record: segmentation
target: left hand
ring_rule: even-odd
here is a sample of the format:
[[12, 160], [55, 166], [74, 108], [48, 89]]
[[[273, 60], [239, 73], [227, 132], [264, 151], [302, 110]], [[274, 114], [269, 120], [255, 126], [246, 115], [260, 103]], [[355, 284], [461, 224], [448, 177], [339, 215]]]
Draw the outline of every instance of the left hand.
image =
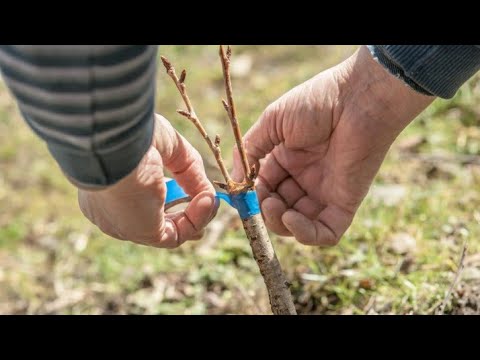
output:
[[[117, 239], [128, 240], [145, 245], [163, 248], [174, 248], [189, 240], [199, 239], [203, 236], [204, 228], [215, 215], [219, 205], [212, 185], [207, 178], [201, 156], [186, 139], [181, 136], [164, 117], [156, 114], [154, 139], [150, 148], [133, 172], [117, 183], [103, 190], [95, 191], [79, 190], [78, 197], [80, 207], [84, 215], [105, 233]], [[163, 166], [170, 170], [179, 184], [192, 199], [185, 210], [172, 214], [165, 214], [164, 210], [166, 190]]]

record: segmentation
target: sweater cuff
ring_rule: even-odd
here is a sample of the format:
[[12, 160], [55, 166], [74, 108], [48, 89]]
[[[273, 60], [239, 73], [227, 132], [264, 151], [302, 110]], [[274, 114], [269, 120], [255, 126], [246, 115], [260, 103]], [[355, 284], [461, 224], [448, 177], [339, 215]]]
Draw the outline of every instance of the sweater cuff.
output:
[[118, 145], [107, 148], [98, 149], [94, 152], [86, 152], [59, 143], [51, 142], [47, 143], [49, 151], [56, 160], [65, 174], [79, 187], [90, 190], [101, 189], [107, 186], [113, 185], [131, 173], [138, 165], [152, 144], [154, 131], [154, 120], [152, 115], [150, 121], [144, 122], [130, 133], [127, 140]]
[[440, 97], [445, 99], [452, 98], [461, 86], [480, 69], [480, 47], [475, 45], [369, 45], [368, 48], [375, 60], [381, 64], [391, 73], [402, 80], [412, 88], [423, 94]]

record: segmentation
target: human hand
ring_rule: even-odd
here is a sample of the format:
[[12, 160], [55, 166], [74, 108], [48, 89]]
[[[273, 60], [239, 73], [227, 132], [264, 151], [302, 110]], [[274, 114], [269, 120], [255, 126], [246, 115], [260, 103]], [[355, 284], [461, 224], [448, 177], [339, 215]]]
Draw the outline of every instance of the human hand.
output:
[[[279, 235], [292, 236], [305, 245], [335, 245], [350, 225], [357, 210], [367, 192], [391, 144], [400, 133], [434, 98], [418, 93], [393, 76], [374, 60], [365, 46], [345, 61], [320, 74], [291, 90], [267, 107], [257, 123], [244, 135], [248, 158], [259, 170], [257, 181], [257, 190], [266, 226]], [[234, 178], [241, 178], [241, 167], [236, 153], [234, 171]]]
[[[179, 134], [163, 116], [155, 115], [155, 134], [151, 147], [133, 172], [116, 184], [99, 191], [78, 190], [78, 198], [80, 207], [84, 215], [105, 233], [120, 240], [128, 240], [145, 245], [163, 248], [174, 248], [189, 240], [196, 240], [202, 237], [204, 228], [215, 215], [219, 205], [213, 187], [206, 177], [202, 159], [198, 151]], [[179, 184], [192, 199], [185, 210], [172, 214], [165, 214], [164, 210], [166, 189], [163, 169], [165, 165]]]

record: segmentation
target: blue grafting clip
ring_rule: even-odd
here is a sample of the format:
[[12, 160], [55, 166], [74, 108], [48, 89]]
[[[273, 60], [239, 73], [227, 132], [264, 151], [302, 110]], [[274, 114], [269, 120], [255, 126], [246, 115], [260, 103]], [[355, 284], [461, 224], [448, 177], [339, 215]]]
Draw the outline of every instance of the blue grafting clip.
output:
[[[216, 192], [216, 197], [223, 200], [238, 211], [241, 219], [246, 219], [252, 216], [260, 213], [260, 207], [256, 191], [252, 190], [247, 192], [233, 195], [221, 192]], [[178, 184], [175, 179], [173, 179], [166, 182], [167, 193], [165, 203], [167, 209], [181, 202], [185, 202], [190, 200], [190, 198]]]

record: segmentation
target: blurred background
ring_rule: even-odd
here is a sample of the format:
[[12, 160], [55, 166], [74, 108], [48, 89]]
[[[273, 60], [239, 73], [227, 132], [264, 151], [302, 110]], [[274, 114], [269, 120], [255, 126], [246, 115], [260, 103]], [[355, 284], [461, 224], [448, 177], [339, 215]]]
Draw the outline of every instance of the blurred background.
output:
[[[198, 242], [189, 242], [175, 250], [154, 249], [112, 239], [104, 235], [84, 218], [77, 206], [76, 191], [65, 179], [43, 144], [24, 123], [5, 85], [0, 81], [0, 314], [264, 314], [270, 311], [266, 290], [235, 211], [222, 204], [217, 216], [209, 226], [205, 238]], [[290, 282], [298, 312], [304, 314], [437, 314], [458, 269], [459, 260], [465, 241], [468, 247], [461, 279], [446, 304], [445, 313], [466, 314], [480, 312], [480, 249], [479, 234], [480, 206], [480, 75], [465, 84], [452, 101], [438, 100], [404, 131], [394, 144], [353, 224], [337, 247], [328, 249], [306, 247], [289, 238], [272, 236], [277, 253]], [[232, 69], [234, 94], [243, 132], [253, 124], [268, 104], [293, 87], [345, 59], [355, 51], [356, 46], [234, 46]], [[161, 46], [159, 54], [167, 56], [179, 70], [185, 67], [188, 71], [187, 83], [192, 101], [209, 134], [221, 134], [225, 156], [230, 165], [233, 140], [229, 123], [220, 101], [224, 93], [217, 46]], [[183, 106], [179, 95], [160, 64], [157, 76], [157, 112], [163, 114], [203, 155], [210, 179], [221, 179], [211, 155], [191, 123], [174, 112]]]

